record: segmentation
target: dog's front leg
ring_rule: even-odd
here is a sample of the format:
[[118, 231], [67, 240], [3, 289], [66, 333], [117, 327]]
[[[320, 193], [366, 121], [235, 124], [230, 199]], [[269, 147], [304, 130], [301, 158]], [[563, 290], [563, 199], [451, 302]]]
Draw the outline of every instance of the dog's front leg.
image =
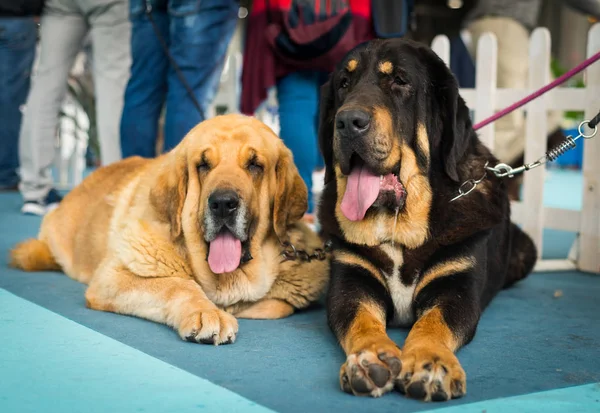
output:
[[85, 294], [87, 306], [93, 309], [130, 315], [169, 325], [176, 329], [183, 340], [212, 344], [226, 344], [234, 342], [238, 331], [238, 323], [235, 317], [219, 309], [208, 299], [198, 283], [190, 278], [169, 276], [165, 277], [140, 277], [123, 266], [105, 263], [97, 272]]
[[331, 282], [327, 298], [328, 321], [331, 329], [337, 337], [347, 357], [340, 371], [340, 383], [343, 390], [356, 395], [379, 397], [393, 388], [395, 379], [400, 371], [401, 366], [400, 362], [401, 350], [386, 334], [386, 321], [388, 312], [392, 305], [391, 299], [380, 273], [371, 263], [362, 258], [347, 252], [336, 252], [331, 263]]
[[460, 253], [446, 253], [433, 259], [424, 269], [420, 280], [415, 289], [413, 305], [417, 318], [404, 344], [402, 358], [402, 369], [396, 386], [410, 397], [427, 401], [443, 401], [463, 396], [466, 392], [466, 375], [455, 354], [458, 349], [469, 342], [474, 335], [481, 312], [479, 295], [485, 279], [484, 265], [478, 265], [476, 255], [482, 258], [483, 254], [471, 254], [462, 248]]

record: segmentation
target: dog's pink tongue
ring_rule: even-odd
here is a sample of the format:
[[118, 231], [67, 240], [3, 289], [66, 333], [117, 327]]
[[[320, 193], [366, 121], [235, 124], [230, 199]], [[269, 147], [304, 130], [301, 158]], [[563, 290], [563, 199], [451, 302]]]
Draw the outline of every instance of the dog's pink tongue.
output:
[[241, 257], [241, 242], [237, 239], [228, 231], [224, 231], [217, 236], [210, 244], [209, 250], [208, 261], [209, 266], [212, 272], [218, 274], [231, 272], [237, 269], [240, 263]]
[[363, 219], [370, 206], [374, 203], [378, 196], [380, 188], [380, 177], [371, 173], [368, 169], [363, 166], [358, 166], [353, 168], [347, 180], [347, 184], [343, 199], [340, 207], [342, 212], [346, 218], [352, 221], [358, 221]]

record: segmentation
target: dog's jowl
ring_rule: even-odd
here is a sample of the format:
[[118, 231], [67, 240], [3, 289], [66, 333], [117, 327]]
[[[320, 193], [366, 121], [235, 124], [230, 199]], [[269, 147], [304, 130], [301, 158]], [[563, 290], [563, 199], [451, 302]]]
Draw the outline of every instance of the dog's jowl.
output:
[[[466, 391], [466, 374], [454, 353], [473, 338], [481, 313], [498, 291], [525, 277], [532, 270], [537, 253], [531, 239], [510, 221], [510, 206], [504, 182], [491, 174], [467, 196], [450, 203], [465, 180], [483, 177], [486, 161], [493, 165], [498, 161], [478, 139], [472, 127], [468, 109], [459, 94], [456, 80], [443, 62], [428, 48], [409, 41], [396, 39], [374, 41], [358, 47], [343, 60], [322, 90], [319, 141], [326, 165], [325, 185], [319, 211], [323, 232], [334, 244], [330, 286], [327, 299], [328, 321], [347, 357], [339, 372], [342, 389], [356, 395], [379, 396], [395, 388], [411, 397], [428, 401], [441, 401], [464, 395]], [[387, 326], [411, 327], [402, 349], [387, 336]]]

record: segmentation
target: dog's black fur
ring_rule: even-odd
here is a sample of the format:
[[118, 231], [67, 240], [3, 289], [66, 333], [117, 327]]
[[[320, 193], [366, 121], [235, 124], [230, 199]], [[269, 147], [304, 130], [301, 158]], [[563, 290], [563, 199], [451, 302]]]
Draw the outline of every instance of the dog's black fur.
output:
[[[510, 220], [510, 206], [504, 182], [490, 174], [469, 194], [451, 203], [463, 181], [483, 177], [485, 162], [493, 166], [498, 162], [478, 138], [472, 127], [468, 109], [459, 94], [456, 80], [442, 60], [427, 47], [412, 41], [395, 39], [371, 41], [358, 47], [347, 55], [322, 88], [319, 143], [326, 165], [325, 187], [320, 201], [319, 218], [324, 237], [332, 240], [334, 248], [330, 286], [327, 299], [328, 322], [349, 357], [339, 373], [343, 390], [359, 395], [379, 396], [395, 387], [412, 397], [425, 400], [445, 400], [463, 395], [466, 390], [465, 375], [453, 353], [473, 338], [481, 313], [500, 290], [523, 278], [532, 270], [538, 254], [531, 239]], [[383, 206], [371, 206], [362, 222], [342, 222], [338, 187], [358, 156], [374, 174], [394, 173], [402, 179], [401, 167], [412, 159], [419, 174], [426, 178], [418, 185], [412, 173], [413, 185], [403, 181], [408, 193], [405, 206], [397, 215], [398, 233], [393, 234], [394, 210]], [[368, 133], [354, 139], [342, 139], [336, 129], [336, 115], [347, 108], [364, 110], [372, 116], [391, 120], [391, 129], [380, 128], [385, 122], [373, 123]], [[402, 351], [394, 346], [385, 333], [385, 327], [393, 322], [413, 327]], [[390, 277], [399, 277], [403, 291], [415, 291], [409, 304], [396, 309], [393, 297], [399, 291], [398, 282], [392, 292]], [[377, 219], [389, 226], [391, 234], [377, 236]], [[421, 194], [431, 194], [429, 203], [421, 199]], [[420, 216], [426, 217], [421, 225], [416, 219]], [[394, 144], [403, 149], [394, 152]]]

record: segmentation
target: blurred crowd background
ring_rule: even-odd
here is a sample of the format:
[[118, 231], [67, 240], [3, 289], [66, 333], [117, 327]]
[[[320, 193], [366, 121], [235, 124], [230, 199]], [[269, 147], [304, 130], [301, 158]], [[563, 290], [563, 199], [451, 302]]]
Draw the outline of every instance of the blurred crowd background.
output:
[[[190, 129], [205, 118], [233, 111], [257, 116], [275, 129], [291, 150], [311, 195], [322, 183], [322, 164], [317, 144], [319, 90], [338, 60], [352, 47], [375, 38], [405, 37], [430, 45], [435, 35], [444, 34], [451, 40], [451, 68], [462, 87], [475, 87], [476, 42], [485, 32], [493, 32], [498, 38], [498, 88], [527, 88], [529, 35], [535, 27], [548, 27], [552, 37], [552, 65], [548, 69], [555, 78], [585, 59], [588, 31], [600, 16], [600, 0], [585, 0], [201, 0], [0, 0], [0, 191], [21, 191], [24, 214], [44, 215], [61, 201], [60, 182], [68, 180], [60, 174], [71, 167], [80, 170], [106, 165], [128, 156], [154, 157], [176, 146]], [[514, 164], [522, 161], [525, 111], [518, 111], [497, 122], [495, 152], [502, 161]], [[562, 140], [569, 121], [579, 121], [581, 113], [550, 113], [550, 144]], [[311, 197], [306, 219], [312, 221], [315, 205]], [[572, 79], [566, 86], [582, 86], [582, 76]], [[510, 194], [518, 199], [518, 186]]]

